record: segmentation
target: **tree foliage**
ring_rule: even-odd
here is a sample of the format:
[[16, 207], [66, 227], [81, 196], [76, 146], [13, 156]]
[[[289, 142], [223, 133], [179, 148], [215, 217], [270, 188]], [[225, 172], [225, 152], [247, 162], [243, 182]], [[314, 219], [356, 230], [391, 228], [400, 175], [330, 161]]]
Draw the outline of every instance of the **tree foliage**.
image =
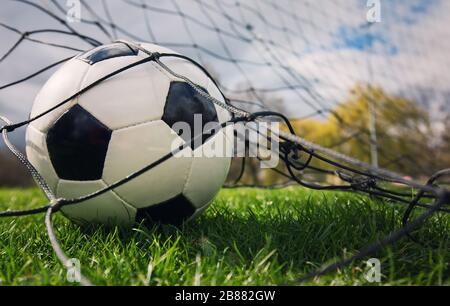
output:
[[367, 162], [370, 162], [370, 137], [369, 124], [371, 119], [369, 111], [371, 102], [375, 111], [377, 142], [377, 148], [380, 166], [402, 173], [406, 173], [414, 176], [428, 174], [438, 166], [430, 155], [432, 149], [433, 132], [431, 126], [428, 112], [413, 101], [400, 97], [389, 95], [383, 89], [364, 85], [356, 85], [345, 100], [332, 110], [326, 120], [320, 119], [292, 120], [292, 122], [298, 134], [311, 141]]

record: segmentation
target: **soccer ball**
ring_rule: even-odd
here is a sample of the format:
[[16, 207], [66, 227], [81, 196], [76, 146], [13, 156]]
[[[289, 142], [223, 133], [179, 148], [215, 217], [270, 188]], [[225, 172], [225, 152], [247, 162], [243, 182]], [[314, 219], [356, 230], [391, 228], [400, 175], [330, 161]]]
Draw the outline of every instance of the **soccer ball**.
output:
[[[186, 82], [173, 76], [154, 62], [150, 61], [122, 72], [102, 82], [65, 104], [34, 121], [28, 126], [26, 136], [26, 152], [28, 158], [58, 198], [76, 198], [106, 187], [143, 168], [170, 152], [175, 144], [179, 146], [188, 140], [172, 128], [176, 122], [185, 122], [194, 131], [194, 116], [202, 115], [200, 124], [211, 122], [223, 123], [231, 118], [229, 112], [211, 102], [196, 91]], [[90, 200], [62, 208], [63, 215], [78, 223], [94, 223], [129, 226], [137, 222], [172, 224], [178, 225], [194, 217], [204, 210], [223, 184], [229, 170], [231, 154], [225, 154], [221, 157], [209, 157], [205, 154], [196, 154], [198, 150], [203, 150], [211, 143], [227, 144], [230, 140], [224, 129], [206, 139], [200, 146], [185, 146], [192, 153], [173, 157], [123, 185]], [[49, 79], [37, 96], [32, 107], [31, 117], [41, 114], [101, 78], [121, 68], [148, 57], [145, 52], [125, 43], [114, 43], [101, 46], [77, 56], [70, 60]], [[184, 59], [168, 57], [162, 60], [171, 70], [191, 80], [211, 96], [223, 102], [223, 98], [213, 81], [199, 68]], [[139, 43], [141, 47], [151, 52], [176, 53], [172, 50], [151, 44]]]

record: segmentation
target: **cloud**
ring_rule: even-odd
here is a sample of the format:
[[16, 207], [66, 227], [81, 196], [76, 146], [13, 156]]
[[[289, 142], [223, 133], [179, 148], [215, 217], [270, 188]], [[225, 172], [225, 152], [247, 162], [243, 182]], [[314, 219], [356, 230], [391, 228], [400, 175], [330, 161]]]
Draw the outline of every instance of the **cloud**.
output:
[[[335, 38], [338, 43], [334, 43], [335, 48], [326, 49], [311, 53], [299, 59], [291, 57], [289, 63], [300, 73], [308, 72], [309, 77], [320, 80], [314, 90], [321, 93], [325, 100], [332, 104], [338, 103], [356, 82], [374, 83], [395, 94], [401, 94], [422, 103], [419, 90], [425, 90], [433, 94], [426, 97], [433, 97], [438, 104], [445, 103], [449, 90], [449, 75], [445, 68], [450, 66], [450, 59], [446, 54], [450, 51], [448, 40], [450, 36], [450, 29], [445, 25], [450, 9], [448, 2], [444, 1], [431, 1], [426, 5], [421, 1], [408, 2], [400, 1], [391, 7], [387, 5], [382, 12], [387, 12], [381, 23], [372, 25], [370, 30], [361, 27], [354, 27], [342, 26], [337, 29]], [[401, 12], [402, 19], [395, 18]]]
[[[144, 1], [156, 9], [146, 10], [126, 2], [140, 3], [144, 0], [107, 1], [111, 18], [120, 28], [107, 30], [121, 37], [126, 37], [120, 29], [141, 40], [153, 40], [203, 62], [213, 69], [227, 88], [235, 88], [249, 83], [256, 88], [281, 89], [272, 94], [284, 99], [291, 116], [301, 116], [319, 108], [331, 107], [343, 99], [353, 85], [358, 82], [370, 82], [378, 84], [390, 92], [403, 94], [415, 99], [424, 99], [419, 91], [425, 91], [439, 104], [445, 103], [450, 84], [447, 70], [450, 65], [450, 29], [447, 25], [450, 12], [450, 2], [443, 0], [414, 0], [382, 1], [382, 22], [367, 27], [365, 1], [357, 0], [266, 1], [252, 0], [240, 1], [238, 5], [232, 0]], [[76, 52], [27, 42], [22, 45], [0, 64], [0, 85], [17, 79]], [[25, 31], [50, 28], [63, 29], [60, 24], [35, 8], [9, 1], [3, 4], [0, 13], [0, 21]], [[18, 119], [26, 117], [34, 96], [49, 76], [50, 72], [28, 82], [0, 92], [0, 102], [9, 106], [0, 110]], [[80, 49], [86, 49], [90, 46], [76, 38], [52, 33], [35, 36], [56, 43], [67, 44]], [[101, 1], [87, 1], [96, 15], [83, 8], [82, 18], [110, 22]], [[79, 32], [106, 42], [108, 37], [93, 25], [70, 24]], [[4, 43], [0, 47], [0, 56], [19, 38], [16, 34], [0, 28], [0, 37]], [[66, 1], [58, 1], [63, 8]], [[237, 61], [224, 60], [230, 58]]]

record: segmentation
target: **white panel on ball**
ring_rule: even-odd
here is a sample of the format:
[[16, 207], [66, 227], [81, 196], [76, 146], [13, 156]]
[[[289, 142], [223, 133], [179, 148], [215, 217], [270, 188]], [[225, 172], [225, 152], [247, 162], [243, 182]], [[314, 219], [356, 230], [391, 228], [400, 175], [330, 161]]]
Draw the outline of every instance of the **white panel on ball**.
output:
[[28, 158], [31, 163], [41, 175], [44, 179], [52, 191], [55, 191], [57, 184], [59, 179], [53, 167], [49, 158], [49, 154], [47, 149], [46, 138], [46, 134], [39, 131], [33, 126], [28, 126], [26, 134], [26, 153]]
[[[90, 65], [77, 59], [71, 59], [55, 72], [52, 76], [46, 83], [41, 90], [34, 101], [30, 116], [34, 117], [48, 110], [75, 94], [80, 90], [82, 81], [90, 67]], [[30, 124], [42, 132], [46, 132], [53, 123], [55, 121], [76, 102], [76, 98], [33, 122]]]
[[[183, 144], [183, 140], [164, 122], [160, 120], [114, 131], [111, 138], [105, 162], [103, 174], [103, 178], [109, 185], [150, 164], [170, 152], [173, 144], [177, 146]], [[173, 157], [147, 172], [116, 189], [117, 194], [130, 204], [137, 208], [141, 208], [166, 201], [176, 196], [182, 192], [189, 169], [191, 164], [192, 158], [179, 157]], [[189, 146], [186, 150], [190, 150]]]
[[[88, 91], [79, 97], [79, 104], [87, 110], [103, 123], [111, 129], [118, 129], [139, 123], [146, 122], [162, 118], [166, 98], [170, 83], [169, 78], [154, 67], [152, 63], [145, 63], [132, 68], [98, 84], [93, 90]], [[126, 56], [126, 57], [113, 58], [106, 61], [99, 62], [92, 66], [83, 82], [85, 87], [103, 76], [142, 58]]]
[[[176, 57], [165, 56], [160, 58], [161, 63], [162, 62], [175, 73], [188, 78], [190, 80], [196, 84], [203, 87], [205, 89], [207, 89], [208, 83], [209, 78], [203, 71], [188, 60]], [[142, 47], [151, 52], [156, 52], [164, 54], [180, 54], [172, 50], [161, 46], [145, 43], [140, 43], [141, 47]], [[176, 81], [185, 81], [175, 77], [160, 66], [154, 62], [154, 66], [158, 68], [162, 72], [172, 79]]]
[[[208, 204], [214, 197], [223, 184], [227, 176], [229, 169], [231, 160], [232, 148], [230, 141], [226, 136], [224, 130], [222, 130], [211, 138], [201, 147], [197, 148], [194, 152], [194, 156], [200, 156], [193, 158], [189, 176], [184, 188], [183, 193], [195, 207], [200, 208]], [[217, 149], [225, 153], [223, 157], [214, 157], [211, 151]], [[202, 154], [198, 153], [202, 149]]]
[[[190, 62], [184, 59], [173, 57], [165, 57], [160, 59], [167, 67], [175, 73], [181, 76], [184, 76], [195, 84], [202, 87], [206, 90], [208, 85], [208, 81], [209, 79], [205, 73], [199, 68]], [[185, 82], [185, 80], [176, 77], [162, 67], [158, 66], [160, 71], [164, 73], [173, 80], [176, 81]]]
[[[61, 211], [72, 220], [80, 224], [87, 223], [95, 223], [111, 225], [120, 225], [129, 226], [133, 224], [135, 219], [136, 210], [121, 199], [111, 191], [87, 201], [72, 205], [64, 206]], [[73, 181], [60, 180], [57, 189], [57, 196], [64, 198], [77, 198], [91, 193], [104, 188], [107, 186], [102, 180], [81, 182]]]

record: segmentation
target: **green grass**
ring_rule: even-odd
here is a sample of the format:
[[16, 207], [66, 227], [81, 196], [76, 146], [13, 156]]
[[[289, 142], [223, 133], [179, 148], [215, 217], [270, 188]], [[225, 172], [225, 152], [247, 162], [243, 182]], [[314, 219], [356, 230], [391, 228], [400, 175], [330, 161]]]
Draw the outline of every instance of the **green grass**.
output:
[[[205, 214], [180, 230], [172, 227], [155, 228], [151, 229], [139, 228], [129, 232], [81, 229], [58, 214], [55, 219], [57, 234], [67, 255], [81, 260], [83, 273], [98, 285], [267, 285], [287, 282], [344, 255], [350, 255], [356, 250], [400, 227], [402, 208], [372, 200], [362, 196], [345, 193], [332, 193], [312, 192], [298, 187], [275, 191], [265, 191], [248, 189], [236, 190], [223, 190]], [[42, 215], [25, 217], [0, 219], [0, 278], [3, 285], [68, 285], [64, 268], [59, 264], [47, 238]], [[449, 272], [450, 254], [450, 218], [446, 216], [434, 216], [416, 235], [427, 244], [423, 247], [405, 238], [393, 246], [373, 255], [382, 261], [382, 285], [435, 285], [450, 284]], [[363, 285], [368, 284], [364, 277], [366, 266], [365, 261], [359, 261], [341, 270], [307, 283], [323, 285]], [[37, 207], [46, 201], [37, 189], [23, 190], [0, 190], [0, 210]]]

